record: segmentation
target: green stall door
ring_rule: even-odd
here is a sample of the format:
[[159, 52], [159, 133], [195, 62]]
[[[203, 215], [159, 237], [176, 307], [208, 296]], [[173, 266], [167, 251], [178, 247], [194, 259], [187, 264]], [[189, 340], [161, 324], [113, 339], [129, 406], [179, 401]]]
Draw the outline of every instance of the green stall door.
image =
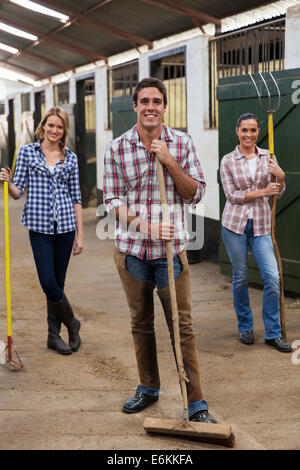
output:
[[127, 95], [129, 96], [113, 97], [111, 103], [112, 120], [113, 134], [113, 138], [117, 138], [128, 130], [135, 125], [137, 121], [137, 117], [136, 113], [133, 109], [132, 102], [132, 95]]
[[[296, 104], [300, 99], [300, 68], [272, 73], [279, 86], [281, 94], [281, 102], [279, 110], [274, 114], [274, 133], [275, 153], [280, 165], [286, 173], [286, 191], [283, 197], [277, 201], [276, 224], [276, 235], [283, 266], [284, 282], [284, 291], [296, 294], [300, 294], [300, 138], [300, 104]], [[250, 77], [246, 75], [220, 79], [217, 93], [219, 104], [219, 161], [226, 154], [234, 149], [238, 142], [235, 133], [235, 128], [238, 117], [245, 112], [252, 112], [258, 116], [261, 130], [258, 145], [263, 148], [268, 148], [267, 115], [260, 108], [256, 91]], [[226, 275], [231, 275], [231, 266], [220, 235], [220, 245], [219, 256], [221, 272]], [[251, 254], [249, 254], [249, 282], [258, 284], [262, 283], [256, 264]], [[263, 75], [270, 89], [273, 106], [277, 101], [277, 95], [275, 86], [270, 76], [265, 72]], [[263, 104], [267, 109], [268, 105], [267, 93], [259, 75], [255, 73], [254, 77], [263, 97]], [[220, 219], [226, 200], [219, 177], [220, 193]]]

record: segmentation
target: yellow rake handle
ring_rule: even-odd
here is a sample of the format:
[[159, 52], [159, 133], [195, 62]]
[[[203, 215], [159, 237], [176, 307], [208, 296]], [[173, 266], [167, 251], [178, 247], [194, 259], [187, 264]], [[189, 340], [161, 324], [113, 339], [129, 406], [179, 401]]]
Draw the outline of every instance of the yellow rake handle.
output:
[[10, 270], [10, 266], [9, 243], [9, 223], [8, 200], [8, 182], [4, 180], [4, 214], [5, 236], [5, 262], [6, 284], [6, 293], [7, 315], [7, 337], [11, 337], [12, 333], [11, 332], [11, 301]]
[[270, 113], [268, 115], [268, 130], [269, 148], [269, 152], [272, 158], [274, 154], [274, 132], [273, 119], [273, 115], [274, 114]]

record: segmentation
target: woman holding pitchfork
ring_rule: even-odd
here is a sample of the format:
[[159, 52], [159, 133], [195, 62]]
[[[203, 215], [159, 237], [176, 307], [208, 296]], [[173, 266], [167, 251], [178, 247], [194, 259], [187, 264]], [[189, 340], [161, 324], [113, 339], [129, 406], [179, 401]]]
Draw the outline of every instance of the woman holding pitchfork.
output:
[[[58, 107], [53, 107], [43, 117], [36, 131], [37, 141], [21, 147], [18, 154], [13, 182], [11, 170], [7, 168], [1, 168], [0, 181], [7, 181], [10, 196], [17, 200], [22, 196], [27, 185], [27, 199], [23, 210], [21, 224], [28, 228], [30, 241], [41, 286], [47, 298], [48, 324], [48, 334], [47, 347], [54, 350], [63, 355], [70, 354], [79, 349], [81, 342], [79, 334], [80, 324], [79, 320], [75, 318], [73, 311], [64, 292], [65, 277], [71, 253], [78, 256], [83, 249], [82, 209], [79, 182], [77, 156], [66, 147], [66, 140], [69, 133], [69, 122], [68, 117], [64, 110]], [[59, 335], [62, 323], [67, 327], [69, 338], [68, 346]]]
[[[265, 329], [265, 343], [275, 348], [281, 352], [292, 352], [291, 348], [282, 337], [282, 331], [280, 321], [280, 304], [279, 273], [271, 236], [271, 212], [269, 204], [269, 196], [281, 197], [285, 189], [285, 174], [278, 164], [276, 159], [272, 160], [268, 150], [260, 149], [256, 144], [260, 132], [258, 119], [254, 114], [244, 113], [237, 121], [236, 132], [239, 142], [235, 150], [223, 157], [220, 167], [220, 175], [225, 195], [227, 199], [222, 216], [222, 235], [225, 246], [232, 265], [233, 279], [233, 300], [235, 311], [237, 316], [240, 341], [245, 344], [253, 344], [254, 340], [253, 325], [253, 317], [249, 301], [248, 286], [248, 248], [249, 246], [260, 271], [264, 286], [263, 294], [262, 313]], [[276, 182], [271, 182], [271, 175], [276, 176]]]

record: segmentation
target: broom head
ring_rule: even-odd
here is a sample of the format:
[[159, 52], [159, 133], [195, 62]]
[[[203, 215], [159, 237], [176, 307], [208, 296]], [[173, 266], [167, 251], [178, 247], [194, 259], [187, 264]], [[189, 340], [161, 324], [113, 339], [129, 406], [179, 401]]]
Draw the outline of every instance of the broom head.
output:
[[234, 447], [234, 436], [230, 425], [224, 424], [203, 423], [185, 420], [179, 423], [177, 419], [167, 419], [146, 417], [143, 425], [145, 430], [149, 433], [164, 435], [169, 435], [191, 439], [209, 443], [218, 444], [230, 447]]

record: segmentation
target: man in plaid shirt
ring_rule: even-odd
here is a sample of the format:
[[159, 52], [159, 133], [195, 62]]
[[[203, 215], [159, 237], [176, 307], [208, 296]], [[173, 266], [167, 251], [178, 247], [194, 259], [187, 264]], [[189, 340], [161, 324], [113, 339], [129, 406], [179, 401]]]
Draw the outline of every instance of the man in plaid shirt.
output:
[[[165, 313], [173, 348], [174, 342], [166, 253], [166, 240], [173, 240], [174, 270], [179, 316], [182, 352], [185, 370], [188, 378], [187, 388], [190, 420], [205, 422], [216, 422], [209, 413], [207, 403], [203, 398], [200, 382], [200, 372], [195, 338], [192, 327], [190, 283], [190, 276], [186, 253], [188, 234], [184, 214], [184, 203], [195, 205], [203, 198], [205, 183], [199, 160], [191, 137], [185, 133], [168, 127], [163, 124], [163, 118], [167, 105], [167, 94], [164, 84], [158, 79], [148, 78], [141, 81], [137, 86], [133, 96], [133, 107], [137, 115], [137, 125], [111, 143], [107, 148], [105, 158], [104, 183], [104, 202], [109, 213], [115, 216], [115, 260], [126, 295], [131, 313], [131, 323], [140, 383], [137, 388], [135, 395], [125, 402], [122, 410], [126, 413], [138, 412], [159, 399], [160, 383], [157, 359], [154, 323], [154, 311], [153, 292], [155, 285]], [[156, 170], [155, 154], [164, 166], [166, 190], [170, 214], [170, 223], [162, 222], [159, 187]]]

